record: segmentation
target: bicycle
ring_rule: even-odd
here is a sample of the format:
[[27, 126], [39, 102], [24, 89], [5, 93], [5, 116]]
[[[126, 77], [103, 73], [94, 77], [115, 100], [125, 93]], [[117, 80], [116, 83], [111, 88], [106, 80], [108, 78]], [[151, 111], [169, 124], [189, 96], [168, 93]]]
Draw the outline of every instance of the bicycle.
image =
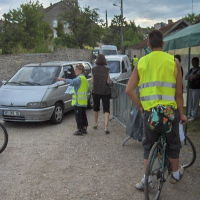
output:
[[5, 149], [7, 147], [8, 141], [8, 134], [6, 129], [0, 122], [0, 153], [2, 153]]
[[[155, 142], [151, 149], [148, 160], [145, 176], [145, 187], [144, 185], [145, 200], [158, 200], [160, 196], [161, 192], [164, 182], [166, 182], [167, 178], [171, 173], [172, 172], [171, 167], [171, 165], [166, 155], [166, 148], [167, 144], [166, 141], [166, 137], [164, 133], [161, 133], [161, 135], [157, 142]], [[182, 148], [179, 157], [179, 164], [183, 166], [184, 170], [185, 169], [191, 166], [195, 162], [196, 156], [196, 151], [194, 145], [190, 139], [187, 135], [185, 135], [185, 139], [183, 143], [182, 144]], [[151, 176], [152, 180], [153, 188], [150, 188], [150, 187], [148, 183], [149, 176]]]

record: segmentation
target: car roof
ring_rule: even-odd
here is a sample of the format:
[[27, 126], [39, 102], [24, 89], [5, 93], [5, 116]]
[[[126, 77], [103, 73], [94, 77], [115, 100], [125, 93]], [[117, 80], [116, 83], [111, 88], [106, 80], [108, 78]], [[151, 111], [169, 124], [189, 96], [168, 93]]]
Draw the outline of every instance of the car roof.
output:
[[90, 63], [87, 61], [83, 61], [79, 60], [81, 61], [52, 61], [41, 63], [33, 63], [25, 65], [23, 66], [29, 66], [27, 67], [35, 66], [39, 66], [43, 67], [42, 66], [46, 67], [51, 66], [51, 67], [54, 66], [60, 66], [73, 64], [84, 63], [82, 64], [86, 63]]

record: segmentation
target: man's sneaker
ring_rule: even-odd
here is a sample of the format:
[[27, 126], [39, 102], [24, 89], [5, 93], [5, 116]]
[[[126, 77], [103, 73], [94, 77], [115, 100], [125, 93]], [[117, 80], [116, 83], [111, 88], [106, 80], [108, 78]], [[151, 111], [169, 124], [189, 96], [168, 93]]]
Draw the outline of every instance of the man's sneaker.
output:
[[82, 134], [87, 134], [87, 129], [83, 129], [81, 130]]
[[195, 117], [191, 117], [187, 120], [190, 121], [195, 121]]
[[173, 171], [171, 174], [170, 183], [174, 184], [180, 181], [183, 176], [184, 172], [184, 169], [181, 165], [181, 168], [179, 170], [179, 175], [180, 173], [179, 179], [176, 179], [173, 175]]
[[[140, 182], [135, 185], [136, 189], [140, 190], [144, 190], [144, 181], [145, 183], [144, 177]], [[149, 185], [148, 188], [149, 186], [148, 190], [149, 189], [153, 188], [152, 181], [151, 181], [147, 184]]]
[[81, 130], [77, 130], [77, 131], [72, 134], [74, 135], [78, 135], [76, 136], [82, 135], [82, 134]]

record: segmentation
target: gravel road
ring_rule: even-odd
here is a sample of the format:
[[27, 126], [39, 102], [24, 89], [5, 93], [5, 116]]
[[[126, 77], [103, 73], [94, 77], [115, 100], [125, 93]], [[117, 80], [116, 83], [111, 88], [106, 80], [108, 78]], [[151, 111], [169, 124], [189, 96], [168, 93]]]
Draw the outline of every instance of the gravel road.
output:
[[[73, 111], [67, 112], [61, 125], [50, 125], [49, 122], [37, 123], [5, 123], [1, 121], [7, 128], [9, 135], [9, 142], [7, 148], [0, 156], [0, 175], [1, 179], [0, 188], [0, 199], [3, 200], [110, 200], [140, 200], [144, 199], [143, 192], [137, 191], [134, 186], [141, 178], [143, 174], [143, 156], [141, 143], [131, 139], [123, 146], [121, 145], [126, 137], [125, 132], [125, 128], [116, 120], [112, 120], [109, 125], [110, 135], [104, 134], [103, 113], [100, 111], [99, 125], [98, 130], [93, 130], [93, 114], [92, 110], [87, 110], [88, 119], [89, 121], [88, 134], [83, 136], [75, 136], [72, 134], [76, 129], [76, 125]], [[196, 147], [197, 153], [197, 159], [194, 165], [186, 171], [183, 179], [178, 184], [174, 185], [170, 184], [168, 179], [163, 189], [160, 200], [196, 200], [200, 199], [200, 193], [199, 189], [200, 181], [200, 168], [199, 164], [200, 158], [199, 154], [200, 150], [200, 135], [189, 133]]]

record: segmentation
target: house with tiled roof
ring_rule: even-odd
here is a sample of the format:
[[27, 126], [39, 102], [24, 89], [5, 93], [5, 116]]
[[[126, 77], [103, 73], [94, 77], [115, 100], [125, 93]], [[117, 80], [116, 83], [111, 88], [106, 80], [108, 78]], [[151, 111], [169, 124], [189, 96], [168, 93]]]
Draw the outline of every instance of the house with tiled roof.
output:
[[[162, 26], [161, 28], [158, 29], [163, 33], [164, 38], [165, 37], [169, 35], [186, 27], [190, 25], [191, 24], [186, 21], [187, 20], [181, 19], [176, 22], [171, 21], [173, 20], [168, 20], [168, 24], [166, 26]], [[144, 49], [147, 45], [147, 38], [144, 40], [139, 44], [135, 46], [128, 50], [126, 51], [130, 53], [125, 53], [130, 55], [128, 56], [132, 59], [135, 54], [138, 58], [139, 58], [145, 55], [145, 53]]]
[[[52, 30], [53, 30], [54, 38], [57, 37], [57, 33], [55, 29], [57, 27], [58, 21], [61, 21], [61, 14], [65, 13], [66, 12], [71, 8], [68, 7], [72, 5], [77, 6], [78, 4], [78, 0], [62, 0], [54, 4], [50, 4], [50, 6], [46, 8], [43, 9], [43, 13], [44, 11], [46, 21], [48, 22]], [[68, 28], [67, 24], [63, 23], [64, 25], [64, 31], [65, 33], [69, 33], [70, 31]]]

